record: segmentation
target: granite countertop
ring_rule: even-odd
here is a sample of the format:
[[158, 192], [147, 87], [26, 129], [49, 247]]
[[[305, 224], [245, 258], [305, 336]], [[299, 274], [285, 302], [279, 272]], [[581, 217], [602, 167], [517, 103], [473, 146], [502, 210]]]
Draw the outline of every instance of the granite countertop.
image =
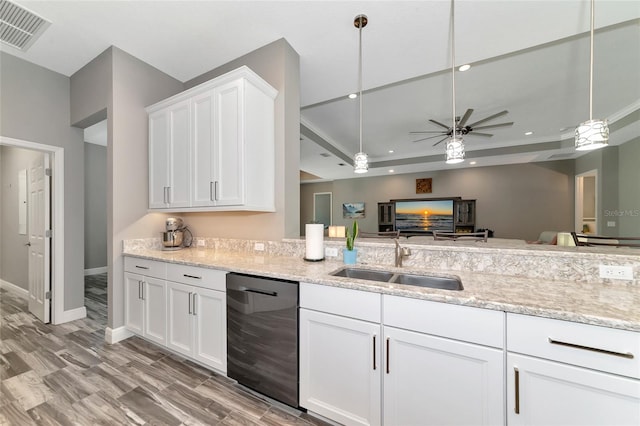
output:
[[177, 251], [165, 251], [154, 249], [137, 249], [125, 251], [123, 255], [168, 262], [292, 280], [441, 302], [544, 317], [640, 332], [640, 286], [632, 283], [595, 284], [565, 281], [554, 281], [471, 272], [447, 271], [425, 268], [397, 268], [389, 266], [356, 265], [363, 268], [438, 275], [454, 275], [460, 277], [465, 289], [461, 291], [451, 291], [332, 276], [330, 273], [344, 266], [343, 262], [332, 260], [317, 262], [308, 262], [299, 257], [266, 255], [208, 249], [191, 248]]

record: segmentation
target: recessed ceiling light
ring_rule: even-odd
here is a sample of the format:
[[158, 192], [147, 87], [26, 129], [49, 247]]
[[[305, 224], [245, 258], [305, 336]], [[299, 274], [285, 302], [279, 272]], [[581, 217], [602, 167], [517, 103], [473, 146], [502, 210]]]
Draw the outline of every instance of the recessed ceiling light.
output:
[[469, 70], [472, 67], [470, 66], [472, 65], [466, 64], [461, 66], [457, 69], [462, 72]]
[[391, 169], [387, 172], [392, 173], [394, 173], [394, 171], [395, 170]]
[[473, 165], [477, 164], [476, 163], [476, 161], [472, 161], [468, 164]]
[[533, 134], [533, 133], [532, 131], [528, 131], [524, 133], [526, 134], [524, 135], [528, 136]]
[[358, 95], [356, 93], [352, 93], [348, 95], [349, 100], [350, 99], [354, 99], [357, 98]]
[[390, 154], [395, 152], [393, 151], [395, 150], [389, 150], [388, 153], [390, 153]]

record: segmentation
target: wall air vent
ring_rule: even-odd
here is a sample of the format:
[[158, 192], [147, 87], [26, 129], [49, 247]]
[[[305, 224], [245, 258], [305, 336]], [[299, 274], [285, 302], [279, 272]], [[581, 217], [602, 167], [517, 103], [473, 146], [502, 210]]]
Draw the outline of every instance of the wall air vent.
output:
[[330, 157], [330, 154], [326, 153], [322, 153], [319, 155], [326, 158]]
[[25, 52], [37, 39], [51, 23], [47, 20], [20, 6], [7, 0], [0, 0], [0, 42]]

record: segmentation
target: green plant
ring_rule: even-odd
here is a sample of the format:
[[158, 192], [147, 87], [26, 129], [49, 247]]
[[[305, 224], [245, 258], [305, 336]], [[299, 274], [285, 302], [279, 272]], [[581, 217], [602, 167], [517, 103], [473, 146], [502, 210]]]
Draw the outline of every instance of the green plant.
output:
[[347, 229], [346, 236], [346, 244], [347, 250], [353, 251], [354, 247], [354, 243], [358, 235], [358, 226], [357, 221], [354, 221], [352, 226], [351, 229]]

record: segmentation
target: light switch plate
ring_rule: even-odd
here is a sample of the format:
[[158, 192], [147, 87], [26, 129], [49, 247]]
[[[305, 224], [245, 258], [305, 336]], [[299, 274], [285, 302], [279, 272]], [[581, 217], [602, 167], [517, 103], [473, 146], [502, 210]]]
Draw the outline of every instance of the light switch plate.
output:
[[629, 280], [633, 280], [633, 270], [632, 266], [601, 265], [599, 267], [600, 274], [600, 278], [609, 279]]
[[265, 250], [265, 246], [264, 243], [256, 242], [254, 245], [254, 250], [257, 251], [263, 251]]
[[335, 247], [325, 247], [325, 256], [328, 257], [337, 257], [338, 255], [338, 249]]

